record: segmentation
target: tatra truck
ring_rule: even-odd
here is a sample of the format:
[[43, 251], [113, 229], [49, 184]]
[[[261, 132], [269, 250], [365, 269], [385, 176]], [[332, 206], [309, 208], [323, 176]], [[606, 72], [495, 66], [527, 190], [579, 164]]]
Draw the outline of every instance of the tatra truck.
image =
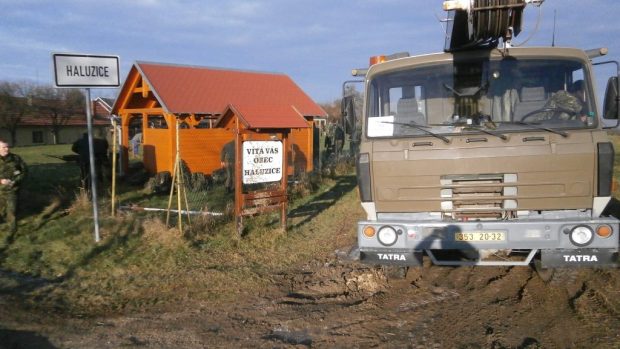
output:
[[[540, 6], [542, 1], [526, 0], [462, 0], [443, 2], [448, 15], [445, 47], [442, 53], [412, 56], [406, 53], [372, 57], [368, 68], [352, 70], [354, 75], [364, 79], [362, 115], [356, 123], [350, 97], [343, 97], [343, 118], [349, 130], [357, 130], [356, 172], [361, 203], [367, 217], [356, 226], [361, 262], [382, 265], [409, 266], [422, 265], [423, 256], [438, 265], [459, 265], [526, 266], [532, 264], [545, 268], [568, 267], [617, 267], [619, 236], [619, 202], [613, 198], [614, 147], [608, 131], [618, 126], [618, 62], [600, 59], [608, 52], [605, 48], [589, 50], [559, 47], [515, 47], [513, 40], [520, 31], [525, 6]], [[616, 74], [609, 78], [602, 108], [598, 106], [592, 66], [610, 63]]]

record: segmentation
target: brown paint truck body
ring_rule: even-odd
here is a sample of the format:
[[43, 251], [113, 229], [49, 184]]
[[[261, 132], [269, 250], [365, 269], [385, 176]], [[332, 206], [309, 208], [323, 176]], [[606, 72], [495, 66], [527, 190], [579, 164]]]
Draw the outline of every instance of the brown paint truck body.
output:
[[435, 264], [462, 265], [526, 265], [541, 258], [543, 266], [599, 266], [616, 265], [618, 254], [618, 219], [602, 214], [610, 201], [614, 151], [600, 120], [593, 86], [591, 61], [582, 50], [557, 48], [512, 48], [508, 50], [481, 50], [399, 58], [370, 66], [365, 76], [365, 100], [362, 133], [357, 169], [361, 200], [368, 217], [358, 224], [358, 241], [362, 261], [379, 264], [419, 265], [425, 253]]

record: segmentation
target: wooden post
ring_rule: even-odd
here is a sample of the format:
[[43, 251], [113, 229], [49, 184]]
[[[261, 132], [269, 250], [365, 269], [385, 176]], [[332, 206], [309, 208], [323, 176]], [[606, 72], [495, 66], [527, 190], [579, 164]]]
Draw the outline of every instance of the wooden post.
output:
[[282, 230], [286, 232], [287, 228], [287, 212], [288, 200], [287, 196], [288, 170], [287, 152], [288, 146], [288, 131], [282, 131], [281, 136], [282, 134], [283, 158], [283, 166], [281, 184], [281, 189], [287, 199], [282, 201], [281, 206], [281, 224]]
[[177, 171], [178, 161], [175, 160], [174, 167], [174, 169], [172, 173], [172, 179], [169, 197], [167, 209], [166, 220], [166, 228], [168, 228], [170, 217], [171, 208], [172, 202], [176, 180]]
[[181, 235], [183, 231], [182, 225], [182, 221], [181, 186], [183, 185], [182, 180], [182, 174], [181, 163], [180, 150], [179, 131], [180, 127], [179, 123], [179, 119], [180, 118], [176, 117], [176, 151], [176, 183], [174, 183], [176, 187], [177, 193], [178, 220], [178, 228]]
[[112, 178], [111, 187], [111, 214], [113, 218], [115, 216], [116, 202], [115, 203], [116, 198], [116, 194], [117, 158], [118, 145], [117, 138], [117, 124], [116, 117], [112, 115], [112, 128], [113, 126], [112, 133], [113, 146], [112, 155], [112, 167], [111, 180]]
[[242, 213], [243, 209], [242, 176], [242, 149], [243, 137], [239, 128], [239, 124], [237, 121], [237, 126], [235, 130], [235, 159], [234, 180], [235, 194], [234, 192], [235, 200], [235, 209], [236, 225], [237, 233], [239, 237], [242, 235], [243, 229], [243, 220]]

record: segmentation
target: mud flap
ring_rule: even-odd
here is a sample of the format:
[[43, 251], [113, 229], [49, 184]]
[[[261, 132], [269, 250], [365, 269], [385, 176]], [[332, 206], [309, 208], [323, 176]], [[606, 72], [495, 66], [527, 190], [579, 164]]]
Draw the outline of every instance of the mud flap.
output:
[[541, 250], [541, 264], [542, 268], [571, 267], [618, 267], [618, 250], [614, 249], [560, 249], [556, 250]]
[[387, 251], [383, 250], [360, 250], [360, 261], [367, 264], [384, 265], [411, 266], [421, 266], [423, 262], [423, 251], [401, 250], [391, 250]]

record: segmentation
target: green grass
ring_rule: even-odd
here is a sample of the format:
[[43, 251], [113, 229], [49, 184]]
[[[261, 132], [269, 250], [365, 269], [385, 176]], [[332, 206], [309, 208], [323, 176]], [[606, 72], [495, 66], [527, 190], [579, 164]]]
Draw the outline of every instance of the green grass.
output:
[[[100, 195], [100, 230], [102, 241], [95, 244], [93, 237], [94, 228], [90, 203], [78, 188], [79, 166], [43, 154], [60, 156], [72, 154], [68, 145], [17, 148], [12, 151], [22, 156], [29, 166], [30, 171], [21, 196], [22, 210], [18, 232], [11, 241], [7, 232], [0, 231], [0, 269], [18, 273], [14, 277], [0, 272], [0, 292], [16, 295], [16, 299], [35, 307], [85, 315], [138, 309], [145, 306], [164, 305], [189, 299], [225, 300], [234, 298], [240, 293], [254, 294], [270, 282], [271, 271], [288, 268], [309, 258], [329, 254], [342, 244], [351, 245], [355, 237], [353, 230], [330, 236], [343, 223], [341, 217], [360, 213], [352, 175], [322, 179], [310, 178], [292, 188], [294, 200], [290, 205], [290, 211], [299, 213], [289, 220], [289, 230], [285, 234], [280, 228], [278, 214], [271, 214], [245, 219], [245, 236], [239, 239], [230, 215], [219, 218], [194, 216], [182, 235], [174, 226], [170, 228], [164, 225], [165, 214], [136, 211], [127, 211], [115, 217], [111, 217], [109, 194]], [[120, 183], [119, 198], [121, 204], [136, 204], [142, 207], [167, 207], [168, 194], [154, 195], [143, 189]], [[213, 210], [225, 210], [233, 198], [221, 188], [215, 188], [203, 193], [188, 193], [189, 200]], [[32, 288], [19, 274], [47, 280]], [[319, 213], [331, 219], [310, 220]], [[312, 206], [310, 213], [298, 207]], [[335, 203], [344, 194], [345, 202]]]

